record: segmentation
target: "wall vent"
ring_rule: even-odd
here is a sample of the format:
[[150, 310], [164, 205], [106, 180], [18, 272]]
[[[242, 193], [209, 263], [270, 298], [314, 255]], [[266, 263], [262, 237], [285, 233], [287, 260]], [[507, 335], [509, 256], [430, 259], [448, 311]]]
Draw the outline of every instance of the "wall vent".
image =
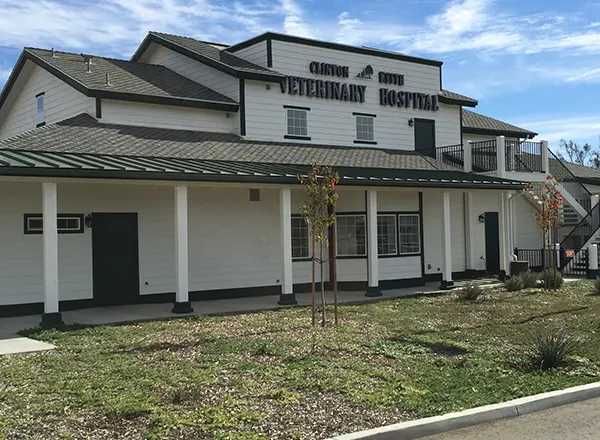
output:
[[260, 190], [258, 189], [249, 189], [249, 200], [253, 202], [257, 202], [260, 201]]

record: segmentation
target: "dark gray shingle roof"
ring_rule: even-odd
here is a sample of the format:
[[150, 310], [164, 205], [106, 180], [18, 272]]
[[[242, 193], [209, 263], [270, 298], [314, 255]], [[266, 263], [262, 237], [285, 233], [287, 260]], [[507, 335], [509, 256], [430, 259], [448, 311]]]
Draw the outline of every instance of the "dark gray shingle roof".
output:
[[535, 136], [538, 134], [531, 131], [496, 119], [464, 109], [462, 111], [462, 123], [463, 131], [469, 133], [480, 133], [487, 132], [491, 134], [505, 135], [509, 136], [512, 135], [516, 137], [526, 137], [530, 138]]
[[[232, 99], [185, 77], [163, 66], [99, 57], [91, 56], [91, 72], [87, 71], [87, 64], [82, 54], [78, 54], [56, 51], [52, 56], [52, 51], [26, 47], [25, 51], [41, 60], [89, 89], [132, 94], [220, 102], [229, 103], [235, 103]], [[108, 72], [110, 85], [106, 85], [106, 76]]]
[[28, 131], [10, 138], [0, 141], [0, 149], [77, 153], [179, 158], [188, 159], [215, 160], [309, 165], [315, 162], [330, 166], [424, 170], [452, 170], [454, 169], [434, 159], [409, 152], [371, 148], [345, 147], [252, 141], [245, 140], [234, 134], [227, 134], [110, 124], [99, 122], [87, 114], [82, 114], [73, 118]]
[[[167, 42], [177, 46], [177, 47], [188, 51], [201, 57], [205, 57], [210, 61], [218, 63], [228, 67], [238, 72], [244, 72], [252, 74], [262, 74], [282, 76], [283, 75], [270, 69], [260, 66], [225, 50], [225, 47], [217, 47], [213, 44], [201, 41], [193, 38], [151, 31], [147, 38], [159, 44], [162, 42]], [[144, 42], [132, 59], [134, 60], [139, 59], [143, 50], [139, 50], [144, 46]]]
[[478, 104], [478, 100], [473, 98], [443, 89], [439, 94], [441, 102], [446, 102], [451, 104], [464, 105], [474, 107]]

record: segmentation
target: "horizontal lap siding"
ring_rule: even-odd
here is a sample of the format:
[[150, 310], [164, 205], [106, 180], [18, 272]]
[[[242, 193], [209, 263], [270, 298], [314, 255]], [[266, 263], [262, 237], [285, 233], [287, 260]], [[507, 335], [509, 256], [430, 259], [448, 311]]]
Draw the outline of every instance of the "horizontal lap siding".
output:
[[[279, 84], [272, 83], [270, 90], [266, 90], [264, 82], [246, 81], [246, 113], [248, 138], [281, 141], [286, 133], [287, 122], [283, 105], [294, 105], [312, 108], [308, 115], [308, 129], [311, 142], [338, 145], [352, 145], [356, 137], [356, 124], [353, 112], [377, 114], [374, 122], [377, 147], [408, 150], [414, 150], [414, 128], [407, 125], [410, 118], [434, 119], [436, 123], [436, 139], [438, 146], [460, 143], [460, 107], [441, 104], [438, 112], [383, 106], [379, 105], [379, 87], [432, 94], [439, 93], [439, 68], [400, 61], [306, 46], [273, 40], [273, 69], [289, 75], [367, 85], [365, 103], [355, 103], [293, 95], [281, 93]], [[355, 77], [367, 64], [371, 64], [376, 73], [380, 70], [405, 74], [406, 85], [394, 87], [378, 83], [376, 78], [369, 80]], [[350, 78], [342, 78], [314, 75], [309, 72], [309, 63], [314, 60], [350, 66]]]
[[[21, 73], [23, 77], [12, 90], [8, 100], [5, 104], [7, 111], [3, 111], [4, 119], [0, 126], [0, 139], [12, 136], [34, 128], [37, 123], [37, 104], [36, 95], [44, 91], [44, 110], [45, 122], [48, 124], [56, 122], [84, 113], [95, 115], [95, 99], [87, 97], [37, 65], [27, 61], [25, 66]], [[23, 89], [19, 91], [19, 84], [22, 84]]]
[[235, 55], [245, 59], [260, 66], [267, 67], [267, 50], [266, 41], [263, 41], [256, 44], [246, 48], [234, 52]]
[[516, 223], [515, 226], [515, 246], [519, 248], [530, 249], [541, 249], [543, 241], [541, 229], [534, 217], [539, 211], [523, 196], [516, 196], [513, 198]]
[[465, 224], [464, 203], [463, 192], [451, 193], [451, 227], [452, 235], [451, 239], [452, 253], [452, 272], [461, 272], [466, 270], [466, 259], [465, 236]]
[[[189, 188], [190, 290], [202, 290], [273, 285], [279, 284], [282, 277], [278, 190], [261, 190], [261, 202], [248, 202], [248, 189], [216, 188]], [[173, 188], [160, 186], [58, 184], [58, 213], [127, 212], [138, 212], [140, 280], [140, 294], [173, 292], [175, 288], [174, 221]], [[0, 183], [0, 222], [3, 226], [3, 245], [0, 249], [0, 305], [39, 302], [43, 301], [42, 235], [23, 235], [23, 213], [41, 213], [41, 183]], [[92, 248], [91, 229], [86, 227], [83, 234], [59, 234], [59, 278], [60, 300], [67, 300], [92, 298]]]
[[[473, 215], [478, 217], [481, 214], [487, 212], [500, 212], [501, 204], [501, 193], [497, 191], [480, 191], [473, 193]], [[475, 255], [474, 256], [474, 270], [485, 270], [486, 266], [485, 261], [481, 257], [485, 258], [486, 253], [485, 236], [485, 224], [478, 221], [473, 223], [472, 237]]]
[[162, 46], [153, 43], [144, 56], [144, 63], [162, 65], [176, 72], [181, 75], [199, 83], [216, 91], [237, 101], [239, 97], [239, 84], [238, 79], [218, 70], [180, 54]]
[[181, 129], [228, 133], [233, 132], [233, 118], [227, 118], [225, 112], [201, 109], [121, 101], [109, 100], [102, 100], [102, 107], [103, 111], [102, 122], [140, 126], [159, 127], [171, 129]]

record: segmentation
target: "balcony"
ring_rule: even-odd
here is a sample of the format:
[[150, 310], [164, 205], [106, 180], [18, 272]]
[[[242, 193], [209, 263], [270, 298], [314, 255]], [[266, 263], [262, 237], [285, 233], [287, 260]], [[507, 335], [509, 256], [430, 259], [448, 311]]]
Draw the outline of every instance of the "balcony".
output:
[[438, 147], [429, 155], [449, 166], [463, 171], [481, 173], [520, 180], [536, 182], [544, 180], [548, 169], [548, 150], [546, 141], [537, 142], [527, 141], [506, 140], [503, 136], [490, 140]]

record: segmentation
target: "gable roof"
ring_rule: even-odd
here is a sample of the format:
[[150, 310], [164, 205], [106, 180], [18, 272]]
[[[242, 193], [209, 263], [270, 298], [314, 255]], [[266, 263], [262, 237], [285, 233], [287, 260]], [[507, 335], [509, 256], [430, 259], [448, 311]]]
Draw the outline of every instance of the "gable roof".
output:
[[[234, 100], [207, 87], [182, 76], [163, 66], [133, 62], [101, 57], [91, 56], [91, 72], [88, 72], [85, 55], [25, 47], [0, 96], [0, 107], [3, 105], [20, 72], [28, 59], [85, 95], [91, 97], [202, 108], [236, 112], [239, 106]], [[106, 83], [108, 73], [109, 84]]]
[[368, 55], [398, 60], [427, 65], [440, 66], [444, 63], [440, 61], [402, 54], [402, 53], [377, 49], [368, 47], [361, 47], [312, 39], [273, 32], [269, 31], [245, 41], [229, 46], [226, 50], [229, 52], [234, 52], [251, 46], [264, 41], [270, 41], [275, 40], [310, 46]]
[[443, 89], [439, 94], [440, 102], [448, 104], [461, 105], [463, 106], [476, 107], [479, 101], [473, 98]]
[[233, 134], [224, 134], [100, 123], [86, 113], [67, 120], [38, 128], [0, 141], [0, 175], [27, 175], [42, 176], [127, 178], [181, 180], [246, 181], [263, 181], [267, 183], [298, 183], [297, 175], [308, 171], [313, 162], [336, 167], [342, 178], [342, 184], [425, 187], [474, 187], [490, 189], [517, 189], [524, 185], [520, 182], [458, 171], [432, 158], [413, 153], [381, 149], [248, 141]]
[[280, 81], [284, 75], [246, 60], [234, 54], [227, 51], [225, 47], [220, 48], [216, 47], [214, 43], [208, 43], [193, 38], [151, 31], [146, 37], [134, 54], [131, 59], [133, 61], [138, 61], [152, 42], [161, 45], [181, 54], [235, 77], [271, 81]]
[[538, 134], [531, 131], [493, 118], [486, 116], [464, 109], [462, 109], [462, 122], [463, 132], [475, 134], [483, 134], [502, 135], [521, 138], [532, 138]]

